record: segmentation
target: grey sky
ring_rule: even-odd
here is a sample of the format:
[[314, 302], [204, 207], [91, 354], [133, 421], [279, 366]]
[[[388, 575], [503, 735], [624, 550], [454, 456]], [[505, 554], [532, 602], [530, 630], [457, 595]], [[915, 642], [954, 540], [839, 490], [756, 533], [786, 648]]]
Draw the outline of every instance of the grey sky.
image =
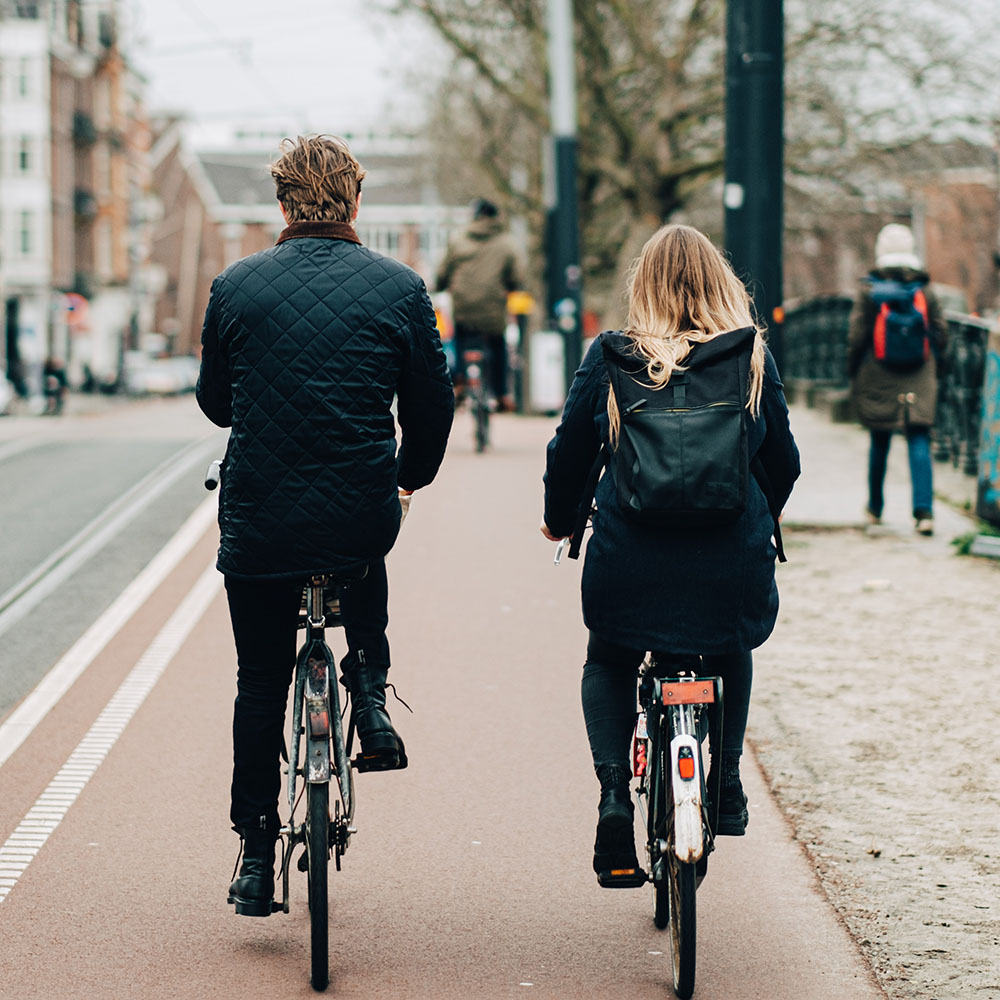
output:
[[406, 73], [441, 51], [416, 23], [389, 18], [365, 0], [295, 0], [284, 4], [260, 0], [125, 0], [130, 51], [138, 68], [148, 77], [147, 102], [150, 110], [181, 110], [204, 121], [237, 118], [247, 121], [280, 120], [287, 128], [341, 132], [370, 130], [383, 131], [389, 121], [412, 119], [420, 106], [403, 82]]

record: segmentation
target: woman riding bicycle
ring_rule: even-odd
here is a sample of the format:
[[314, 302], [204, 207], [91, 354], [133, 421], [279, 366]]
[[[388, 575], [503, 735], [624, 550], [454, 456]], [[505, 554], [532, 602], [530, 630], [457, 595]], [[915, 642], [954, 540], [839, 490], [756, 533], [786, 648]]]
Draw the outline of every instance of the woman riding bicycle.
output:
[[[746, 509], [732, 523], [709, 527], [644, 525], [624, 515], [610, 468], [596, 486], [592, 536], [588, 544], [582, 582], [584, 620], [590, 632], [582, 683], [584, 717], [601, 792], [594, 856], [594, 871], [636, 867], [628, 751], [635, 721], [637, 671], [645, 654], [702, 654], [706, 672], [724, 679], [725, 705], [722, 748], [712, 748], [712, 767], [722, 765], [719, 834], [743, 835], [748, 818], [739, 767], [752, 683], [752, 649], [762, 644], [773, 629], [778, 609], [772, 512], [756, 477], [749, 476]], [[770, 482], [771, 504], [781, 510], [799, 473], [799, 459], [776, 366], [753, 319], [748, 293], [720, 253], [703, 234], [687, 226], [671, 225], [660, 229], [644, 246], [630, 280], [628, 321], [620, 336], [604, 334], [591, 348], [573, 382], [558, 429], [548, 446], [543, 534], [553, 542], [571, 536], [589, 472], [603, 443], [615, 448], [622, 418], [610, 385], [602, 344], [606, 339], [635, 361], [636, 377], [655, 388], [666, 385], [676, 372], [695, 371], [694, 353], [713, 340], [712, 353], [745, 340], [751, 343], [746, 409], [749, 458], [758, 457]]]

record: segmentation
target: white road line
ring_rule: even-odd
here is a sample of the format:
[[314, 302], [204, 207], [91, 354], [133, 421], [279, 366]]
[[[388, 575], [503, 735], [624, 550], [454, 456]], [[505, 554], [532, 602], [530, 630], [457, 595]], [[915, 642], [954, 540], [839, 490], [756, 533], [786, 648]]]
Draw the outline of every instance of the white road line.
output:
[[[32, 691], [0, 726], [0, 768], [4, 764], [124, 625], [192, 549], [214, 521], [218, 499], [213, 495], [201, 503], [177, 532], [119, 596], [49, 671]], [[87, 755], [82, 753], [74, 762], [85, 766], [75, 774], [90, 773]]]
[[[90, 762], [86, 769], [88, 782], [96, 771], [221, 588], [222, 578], [212, 564], [204, 572], [137, 662], [64, 766], [72, 767], [81, 791], [79, 762], [84, 759]], [[0, 904], [3, 901], [80, 794], [66, 794], [62, 789], [65, 776], [62, 768], [18, 826], [0, 847]], [[111, 729], [115, 739], [109, 740], [105, 734]], [[29, 847], [25, 845], [25, 839], [31, 837], [33, 844]]]
[[21, 580], [0, 597], [0, 635], [25, 616], [94, 555], [154, 500], [205, 457], [212, 445], [197, 441], [184, 447], [144, 477]]

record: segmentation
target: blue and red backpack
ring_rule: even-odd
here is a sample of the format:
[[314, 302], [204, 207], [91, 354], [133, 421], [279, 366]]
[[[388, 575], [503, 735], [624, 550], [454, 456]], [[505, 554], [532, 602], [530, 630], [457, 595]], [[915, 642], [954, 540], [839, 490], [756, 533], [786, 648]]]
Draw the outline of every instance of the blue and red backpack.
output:
[[871, 299], [878, 309], [873, 330], [873, 351], [876, 361], [889, 370], [897, 372], [909, 372], [920, 368], [931, 355], [930, 328], [927, 303], [922, 283], [869, 277]]

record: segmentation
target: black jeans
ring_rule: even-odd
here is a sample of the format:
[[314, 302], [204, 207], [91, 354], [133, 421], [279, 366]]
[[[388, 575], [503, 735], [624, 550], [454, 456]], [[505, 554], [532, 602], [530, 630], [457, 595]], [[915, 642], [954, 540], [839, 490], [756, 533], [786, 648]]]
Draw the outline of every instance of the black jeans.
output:
[[[234, 760], [230, 817], [234, 828], [257, 827], [262, 816], [269, 830], [279, 829], [280, 756], [283, 745], [285, 712], [296, 655], [296, 626], [303, 585], [280, 581], [249, 582], [226, 577], [226, 588], [238, 659], [237, 690], [233, 721], [233, 750]], [[341, 606], [350, 656], [363, 649], [368, 662], [389, 665], [389, 646], [386, 638], [388, 593], [384, 559], [370, 562], [367, 577], [342, 591]]]
[[485, 384], [489, 395], [501, 401], [508, 394], [509, 365], [506, 341], [503, 334], [483, 336], [476, 328], [456, 323], [455, 332], [455, 344], [458, 374], [464, 381], [465, 371], [464, 351], [472, 349], [482, 349], [484, 353]]
[[[630, 742], [636, 719], [636, 686], [638, 669], [644, 657], [644, 651], [630, 649], [608, 641], [591, 632], [581, 688], [584, 715], [595, 768], [610, 764], [630, 772]], [[703, 657], [706, 674], [721, 676], [724, 688], [724, 705], [722, 738], [723, 750], [741, 751], [746, 726], [752, 682], [752, 654], [747, 651], [730, 654], [707, 655]], [[654, 658], [665, 659], [665, 653], [662, 657], [654, 651]]]

